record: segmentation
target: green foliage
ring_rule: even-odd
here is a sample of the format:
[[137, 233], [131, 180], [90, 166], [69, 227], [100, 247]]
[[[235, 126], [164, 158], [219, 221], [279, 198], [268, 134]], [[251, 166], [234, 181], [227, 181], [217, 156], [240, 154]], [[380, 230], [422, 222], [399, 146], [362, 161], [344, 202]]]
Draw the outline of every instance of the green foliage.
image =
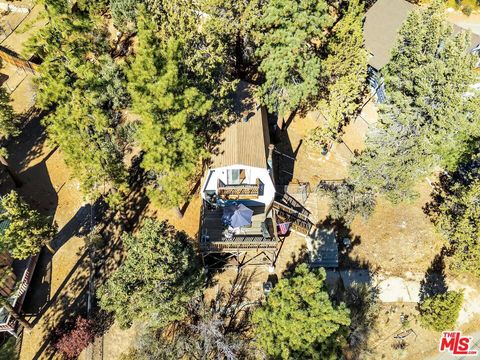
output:
[[1, 199], [1, 204], [3, 211], [0, 215], [0, 220], [9, 222], [8, 228], [4, 232], [0, 234], [0, 251], [8, 251], [15, 259], [25, 259], [38, 253], [45, 244], [50, 242], [57, 232], [57, 228], [56, 224], [52, 224], [50, 218], [42, 216], [38, 211], [31, 209], [25, 201], [24, 202], [15, 191], [12, 191]]
[[110, 4], [112, 16], [113, 21], [115, 26], [123, 31], [128, 30], [132, 30], [136, 27], [137, 8], [139, 1], [135, 0], [110, 0]]
[[437, 331], [444, 331], [453, 330], [456, 322], [463, 302], [464, 296], [462, 292], [448, 291], [443, 294], [438, 294], [425, 299], [419, 306], [420, 317], [420, 321], [424, 327]]
[[320, 110], [327, 120], [325, 133], [319, 134], [318, 130], [312, 134], [313, 139], [325, 143], [327, 138], [336, 138], [343, 125], [347, 124], [358, 109], [361, 101], [366, 82], [367, 70], [367, 52], [364, 47], [363, 30], [364, 5], [357, 0], [349, 1], [348, 7], [333, 29], [333, 35], [329, 38], [326, 50], [328, 55], [324, 62], [324, 68], [321, 75], [326, 79], [326, 95], [322, 94], [323, 98], [318, 106]]
[[163, 47], [155, 33], [155, 24], [143, 15], [138, 22], [138, 33], [139, 45], [135, 59], [128, 73], [130, 93], [132, 97], [133, 109], [142, 119], [138, 133], [138, 141], [145, 152], [142, 166], [154, 176], [156, 180], [150, 190], [149, 196], [157, 203], [166, 207], [177, 206], [185, 201], [188, 195], [193, 177], [201, 166], [201, 162], [207, 155], [204, 149], [206, 141], [204, 130], [206, 117], [213, 104], [197, 87], [191, 85], [185, 74], [184, 55], [183, 45], [180, 41], [170, 40]]
[[187, 313], [186, 308], [192, 299], [200, 295], [203, 284], [203, 274], [199, 268], [191, 240], [183, 233], [177, 232], [165, 222], [160, 222], [148, 219], [136, 235], [124, 235], [123, 240], [126, 252], [126, 259], [120, 267], [99, 290], [100, 305], [103, 310], [114, 312], [117, 320], [122, 327], [129, 327], [134, 320], [141, 320], [156, 328], [160, 328], [174, 321], [183, 319]]
[[10, 103], [10, 98], [5, 88], [1, 87], [0, 90], [0, 137], [7, 138], [11, 136], [15, 136], [19, 134], [19, 122], [18, 118], [14, 115], [13, 109]]
[[217, 53], [230, 72], [235, 73], [238, 77], [242, 77], [249, 66], [255, 61], [254, 57], [255, 47], [252, 36], [252, 19], [257, 18], [262, 10], [262, 2], [258, 0], [234, 1], [236, 0], [202, 0], [200, 3], [200, 10], [209, 15], [204, 20], [201, 31], [205, 35], [207, 43], [211, 43], [212, 48], [216, 48]]
[[93, 198], [97, 197], [101, 192], [107, 190], [103, 187], [105, 183], [111, 184], [116, 187], [121, 187], [125, 178], [125, 172], [122, 161], [122, 155], [113, 140], [109, 132], [110, 124], [107, 116], [94, 105], [96, 100], [76, 89], [72, 94], [70, 101], [60, 106], [44, 120], [50, 139], [60, 146], [66, 162], [80, 182], [82, 190]]
[[329, 12], [328, 4], [323, 0], [268, 0], [265, 5], [262, 16], [253, 17], [254, 37], [259, 46], [256, 53], [261, 59], [259, 70], [265, 74], [265, 81], [261, 86], [259, 96], [271, 112], [287, 113], [307, 104], [318, 95], [320, 88], [319, 80], [322, 72], [322, 63], [319, 55], [319, 51], [326, 40], [326, 28], [333, 24], [333, 19]]
[[349, 351], [353, 354], [352, 358], [359, 359], [367, 352], [371, 354], [374, 349], [371, 346], [369, 341], [370, 335], [374, 333], [379, 324], [378, 319], [381, 308], [378, 296], [379, 292], [378, 288], [364, 284], [356, 284], [353, 286], [345, 289], [345, 301], [348, 307], [351, 311], [350, 317], [352, 322], [349, 327], [350, 331], [348, 338]]
[[325, 271], [310, 271], [305, 263], [295, 269], [294, 275], [290, 278], [281, 279], [269, 295], [265, 304], [253, 313], [253, 322], [256, 326], [255, 331], [259, 345], [269, 357], [276, 359], [290, 359], [294, 358], [313, 359], [337, 359], [340, 345], [345, 342], [344, 338], [347, 328], [350, 324], [349, 313], [344, 304], [337, 306], [333, 305], [324, 287]]
[[454, 34], [451, 25], [445, 21], [444, 6], [436, 0], [430, 7], [412, 12], [400, 30], [397, 44], [393, 51], [391, 60], [383, 70], [388, 101], [379, 108], [379, 124], [368, 134], [367, 149], [352, 166], [349, 181], [359, 191], [371, 190], [375, 193], [384, 194], [394, 203], [415, 197], [414, 186], [416, 182], [439, 165], [447, 169], [454, 169], [462, 158], [471, 139], [477, 137], [480, 131], [479, 104], [479, 95], [470, 86], [477, 81], [473, 70], [476, 60], [475, 56], [469, 53], [469, 35], [465, 33]]
[[329, 214], [333, 219], [343, 221], [346, 225], [350, 225], [358, 213], [365, 219], [369, 217], [373, 211], [376, 203], [375, 198], [375, 194], [368, 190], [362, 192], [358, 192], [355, 187], [350, 184], [343, 182], [344, 183], [330, 185], [328, 184], [324, 184], [318, 188], [318, 191], [330, 197], [332, 201], [330, 205]]
[[480, 156], [476, 155], [457, 172], [443, 177], [448, 179], [437, 194], [435, 198], [431, 214], [435, 225], [446, 238], [451, 246], [453, 253], [451, 260], [451, 267], [457, 271], [469, 273], [474, 275], [480, 278], [480, 225], [478, 219], [480, 219], [480, 209], [479, 205], [480, 197]]
[[[210, 135], [217, 130], [209, 128], [221, 126], [230, 117], [232, 109], [232, 102], [229, 96], [234, 92], [239, 74], [237, 70], [242, 65], [236, 64], [249, 52], [244, 44], [249, 40], [239, 41], [238, 36], [242, 37], [246, 31], [244, 16], [249, 16], [252, 7], [243, 2], [230, 2], [214, 3], [218, 0], [202, 0], [194, 3], [189, 0], [178, 0], [173, 2], [169, 1], [164, 3], [160, 9], [152, 11], [160, 15], [154, 18], [159, 29], [158, 38], [162, 40], [163, 45], [166, 49], [168, 41], [180, 42], [182, 46], [182, 67], [185, 77], [201, 92], [208, 95], [213, 101], [208, 115], [209, 123], [206, 130], [210, 130]], [[146, 9], [152, 8], [154, 4], [149, 4]]]
[[7, 339], [4, 343], [0, 348], [0, 360], [14, 360], [18, 359], [18, 356], [16, 348], [16, 339], [12, 336], [11, 336], [7, 338]]
[[87, 57], [94, 58], [107, 51], [106, 30], [101, 24], [97, 23], [85, 12], [72, 10], [64, 1], [58, 0], [63, 4], [58, 4], [52, 0], [45, 0], [47, 6], [49, 22], [37, 32], [27, 43], [27, 53], [34, 53], [43, 60], [39, 68], [39, 77], [35, 80], [38, 88], [36, 101], [36, 105], [43, 109], [48, 109], [57, 104], [67, 101], [77, 81], [81, 81], [84, 76], [92, 79], [91, 72], [94, 67], [91, 61], [88, 61]]
[[472, 15], [473, 9], [470, 5], [466, 5], [462, 7], [462, 13], [463, 13], [468, 16]]

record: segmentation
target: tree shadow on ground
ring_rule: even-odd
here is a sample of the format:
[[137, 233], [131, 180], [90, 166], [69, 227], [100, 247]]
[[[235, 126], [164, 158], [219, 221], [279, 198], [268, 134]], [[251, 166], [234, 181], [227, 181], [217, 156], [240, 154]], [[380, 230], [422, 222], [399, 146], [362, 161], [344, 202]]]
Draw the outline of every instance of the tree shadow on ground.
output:
[[45, 129], [41, 124], [42, 114], [38, 114], [30, 119], [22, 130], [21, 134], [12, 140], [10, 142], [7, 147], [9, 155], [9, 161], [12, 167], [18, 172], [19, 172], [31, 161], [37, 158], [42, 152], [46, 137], [46, 133]]
[[242, 271], [237, 273], [236, 277], [230, 284], [229, 288], [224, 287], [220, 288], [211, 304], [211, 308], [219, 308], [221, 317], [226, 321], [225, 328], [225, 333], [242, 333], [248, 331], [251, 326], [249, 319], [252, 311], [257, 302], [253, 302], [249, 299], [248, 294], [257, 275], [256, 271], [255, 270], [248, 272]]
[[275, 128], [272, 140], [275, 146], [275, 149], [273, 157], [273, 164], [274, 176], [278, 185], [288, 185], [293, 179], [295, 164], [295, 159], [302, 145], [302, 141], [301, 140], [295, 150], [294, 150], [287, 130], [282, 130]]
[[50, 359], [54, 357], [56, 352], [52, 345], [55, 344], [57, 329], [62, 328], [67, 322], [72, 321], [78, 315], [86, 316], [86, 309], [88, 289], [89, 269], [89, 260], [87, 252], [84, 252], [70, 271], [57, 289], [54, 294], [36, 315], [31, 323], [35, 328], [31, 331], [42, 331], [42, 337], [41, 345], [32, 359], [46, 358]]
[[447, 292], [448, 286], [446, 282], [445, 263], [445, 256], [447, 255], [447, 251], [444, 246], [439, 254], [435, 255], [435, 256], [431, 263], [430, 267], [426, 271], [424, 279], [420, 283], [420, 293], [419, 291], [420, 302], [422, 302], [429, 297]]
[[369, 350], [369, 339], [375, 330], [374, 326], [379, 314], [379, 290], [374, 284], [373, 280], [379, 268], [374, 267], [368, 259], [363, 259], [353, 255], [353, 249], [361, 243], [360, 236], [353, 234], [349, 226], [341, 219], [335, 219], [329, 216], [316, 226], [321, 229], [334, 230], [339, 252], [339, 269], [327, 269], [326, 285], [330, 295], [335, 304], [345, 303], [350, 310], [351, 322], [347, 339], [348, 346], [344, 348], [343, 354], [346, 359], [358, 359]]
[[34, 165], [27, 168], [18, 175], [24, 184], [19, 188], [17, 190], [28, 203], [31, 207], [36, 209], [44, 215], [53, 217], [56, 211], [58, 204], [58, 197], [57, 192], [52, 183], [46, 164], [48, 160], [55, 152], [57, 148], [54, 148], [39, 162]]
[[361, 236], [353, 234], [348, 225], [341, 219], [335, 219], [328, 215], [321, 223], [317, 224], [317, 227], [321, 228], [330, 229], [335, 232], [336, 241], [338, 245], [339, 257], [339, 268], [353, 269], [364, 268], [369, 268], [370, 265], [366, 262], [361, 260], [357, 257], [352, 257], [352, 252], [355, 246], [361, 245]]
[[379, 290], [377, 287], [366, 284], [345, 288], [344, 296], [344, 300], [347, 306], [350, 310], [350, 315], [351, 323], [349, 327], [350, 332], [347, 339], [349, 345], [344, 354], [346, 359], [357, 359], [361, 358], [363, 354], [369, 351], [368, 341], [370, 337], [375, 330], [376, 323], [380, 313]]
[[[440, 208], [444, 202], [446, 197], [453, 196], [456, 190], [456, 185], [468, 186], [473, 180], [477, 178], [480, 171], [480, 157], [477, 156], [475, 150], [464, 154], [456, 170], [452, 172], [443, 172], [440, 174], [437, 182], [433, 184], [433, 190], [431, 194], [432, 200], [423, 207], [423, 210], [426, 215], [430, 217], [431, 221], [435, 224], [440, 213], [445, 210]], [[468, 149], [478, 146], [479, 139], [475, 139], [468, 145]], [[448, 210], [453, 214], [459, 209], [452, 208]]]
[[[306, 263], [308, 260], [308, 255], [307, 246], [303, 243], [301, 247], [298, 252], [299, 253], [293, 252], [291, 254], [291, 260], [288, 261], [286, 265], [285, 269], [282, 273], [282, 278], [284, 277], [288, 277], [292, 276], [294, 272], [296, 267], [301, 264]], [[284, 241], [288, 241], [287, 237]]]
[[[21, 187], [15, 189], [29, 204], [32, 208], [36, 209], [45, 215], [54, 216], [58, 203], [58, 197], [57, 192], [52, 183], [50, 177], [46, 164], [48, 160], [55, 152], [56, 148], [51, 149], [40, 161], [40, 157], [45, 148], [46, 134], [44, 127], [40, 124], [40, 115], [37, 115], [27, 122], [20, 135], [9, 141], [7, 148], [9, 153], [8, 160], [10, 166], [18, 175], [23, 184]], [[39, 161], [29, 167], [29, 164], [35, 160]]]

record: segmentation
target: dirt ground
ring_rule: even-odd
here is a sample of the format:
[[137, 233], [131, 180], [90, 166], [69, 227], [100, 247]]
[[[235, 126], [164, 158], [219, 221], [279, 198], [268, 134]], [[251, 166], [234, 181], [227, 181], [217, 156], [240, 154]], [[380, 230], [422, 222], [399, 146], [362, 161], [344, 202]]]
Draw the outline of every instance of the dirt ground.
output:
[[[0, 45], [9, 49], [20, 55], [19, 57], [30, 58], [32, 54], [25, 54], [25, 43], [36, 31], [46, 24], [47, 20], [43, 15], [44, 11], [41, 5], [34, 5], [32, 1], [14, 1], [14, 5], [32, 9], [28, 14], [11, 12], [7, 14], [2, 14], [0, 18], [0, 25], [6, 29], [7, 37], [4, 32], [0, 32]], [[0, 85], [4, 86], [10, 94], [14, 111], [18, 114], [26, 112], [34, 105], [35, 97], [34, 75], [29, 72], [3, 61], [3, 65], [0, 71]]]
[[[408, 303], [391, 303], [380, 305], [378, 318], [375, 327], [370, 334], [369, 345], [371, 352], [365, 358], [374, 360], [381, 359], [391, 360], [402, 359], [422, 360], [428, 357], [438, 345], [438, 341], [440, 337], [439, 333], [423, 329], [420, 325], [418, 319], [418, 313], [415, 308], [416, 304]], [[401, 342], [402, 337], [406, 345], [404, 349], [400, 348], [396, 348]], [[407, 321], [402, 324], [401, 319], [402, 316], [407, 316]]]
[[3, 62], [3, 66], [0, 70], [0, 85], [4, 86], [10, 94], [13, 110], [18, 114], [26, 112], [35, 104], [35, 89], [33, 81], [35, 76], [29, 72], [27, 72], [22, 69], [17, 68], [9, 63]]
[[387, 275], [402, 275], [406, 272], [425, 272], [435, 255], [439, 253], [444, 242], [424, 213], [422, 208], [430, 198], [431, 187], [426, 181], [417, 187], [421, 195], [413, 204], [403, 204], [395, 206], [383, 199], [379, 199], [376, 209], [368, 221], [358, 218], [352, 223], [351, 230], [352, 235], [355, 240], [352, 244], [350, 257], [365, 262], [369, 262], [377, 270]]
[[480, 13], [478, 10], [469, 16], [464, 14], [460, 11], [447, 11], [447, 17], [448, 21], [461, 27], [469, 30], [476, 34], [480, 34]]
[[44, 9], [40, 4], [35, 5], [31, 2], [26, 2], [22, 5], [32, 10], [27, 14], [10, 13], [1, 17], [3, 18], [0, 20], [4, 23], [8, 21], [7, 29], [11, 28], [14, 32], [7, 31], [8, 36], [0, 36], [0, 44], [5, 47], [24, 57], [25, 59], [29, 59], [32, 54], [25, 53], [25, 43], [32, 35], [46, 24], [48, 20], [44, 16]]

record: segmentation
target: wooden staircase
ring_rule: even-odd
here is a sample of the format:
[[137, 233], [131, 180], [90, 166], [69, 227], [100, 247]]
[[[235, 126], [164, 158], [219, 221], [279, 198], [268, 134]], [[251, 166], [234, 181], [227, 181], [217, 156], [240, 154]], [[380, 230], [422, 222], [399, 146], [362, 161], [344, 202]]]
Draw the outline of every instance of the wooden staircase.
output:
[[302, 205], [295, 199], [289, 195], [285, 193], [276, 197], [276, 199], [273, 203], [272, 208], [273, 208], [277, 223], [287, 222], [291, 222], [290, 228], [304, 235], [308, 235], [314, 224], [309, 219], [310, 212]]

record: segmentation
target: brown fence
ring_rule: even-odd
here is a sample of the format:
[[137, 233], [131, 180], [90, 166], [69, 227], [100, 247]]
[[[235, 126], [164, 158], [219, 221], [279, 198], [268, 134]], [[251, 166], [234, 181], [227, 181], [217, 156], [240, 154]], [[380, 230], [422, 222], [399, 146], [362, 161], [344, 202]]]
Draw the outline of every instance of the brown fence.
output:
[[0, 47], [0, 58], [4, 61], [9, 63], [17, 67], [30, 72], [33, 74], [38, 70], [38, 65], [29, 61], [20, 58], [19, 55], [5, 47], [1, 46]]

